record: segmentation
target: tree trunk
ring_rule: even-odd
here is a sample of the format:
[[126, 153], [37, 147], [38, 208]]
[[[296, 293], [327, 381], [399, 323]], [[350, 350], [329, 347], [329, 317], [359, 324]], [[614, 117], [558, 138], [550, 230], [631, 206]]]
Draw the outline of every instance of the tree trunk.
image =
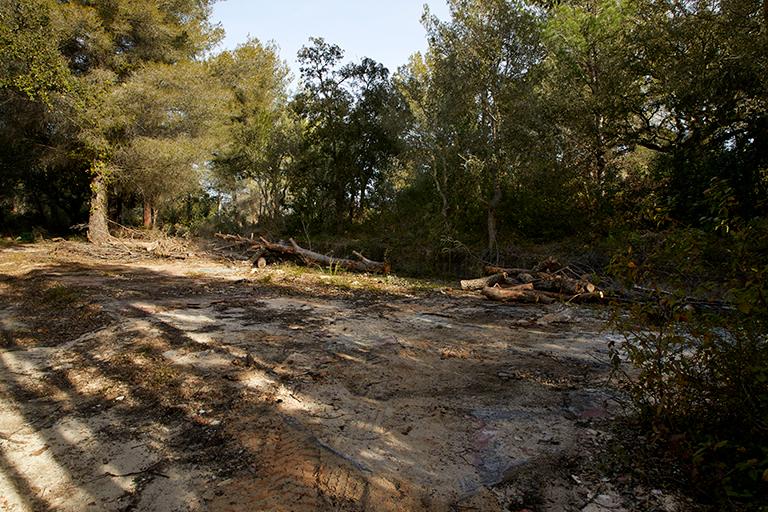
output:
[[335, 225], [334, 227], [337, 232], [342, 232], [348, 219], [349, 213], [346, 192], [344, 185], [337, 183], [335, 187], [334, 196], [335, 220]]
[[585, 280], [576, 280], [556, 275], [540, 275], [534, 282], [535, 288], [538, 290], [563, 294], [577, 295], [587, 293], [591, 294], [597, 292], [597, 287], [593, 284]]
[[88, 240], [92, 243], [98, 245], [106, 243], [112, 238], [109, 233], [108, 226], [107, 210], [108, 204], [107, 185], [104, 170], [104, 165], [101, 161], [93, 164], [91, 171], [93, 175], [91, 185], [91, 189], [92, 193], [88, 226]]
[[533, 271], [529, 269], [515, 268], [501, 267], [488, 265], [484, 267], [484, 274], [488, 275], [505, 273], [515, 278], [518, 274], [525, 273], [531, 274]]
[[114, 217], [121, 224], [125, 224], [124, 219], [125, 201], [124, 194], [120, 194], [115, 197], [114, 204]]
[[446, 230], [450, 231], [449, 220], [449, 203], [447, 195], [447, 179], [445, 166], [446, 166], [445, 158], [441, 156], [442, 169], [442, 173], [438, 176], [438, 166], [436, 157], [433, 154], [432, 159], [432, 177], [437, 191], [441, 200], [441, 214]]
[[153, 227], [152, 216], [152, 210], [151, 203], [146, 199], [144, 199], [143, 206], [143, 225], [145, 229], [150, 229]]
[[[502, 193], [500, 185], [497, 177], [494, 187], [494, 196], [488, 204], [488, 250], [489, 258], [493, 258], [494, 263], [498, 263], [499, 254], [498, 256], [497, 231], [497, 224], [496, 211], [502, 199]], [[494, 259], [494, 250], [496, 254]]]

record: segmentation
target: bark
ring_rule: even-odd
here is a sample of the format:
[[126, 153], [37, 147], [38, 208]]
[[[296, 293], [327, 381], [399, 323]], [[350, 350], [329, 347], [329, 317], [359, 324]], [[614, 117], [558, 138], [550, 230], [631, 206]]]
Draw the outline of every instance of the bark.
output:
[[442, 168], [442, 172], [440, 176], [438, 176], [438, 169], [437, 160], [433, 155], [432, 160], [432, 177], [437, 191], [441, 199], [441, 214], [444, 225], [448, 230], [449, 226], [449, 203], [447, 195], [447, 184], [446, 165], [445, 158], [441, 156]]
[[526, 284], [509, 288], [493, 287], [487, 287], [483, 289], [482, 294], [492, 300], [503, 302], [513, 302], [549, 304], [555, 302], [555, 299], [541, 292], [535, 291], [532, 284]]
[[599, 302], [606, 298], [602, 292], [586, 293], [571, 295], [553, 292], [542, 291], [534, 289], [533, 284], [526, 284], [509, 288], [493, 287], [487, 287], [482, 290], [483, 295], [492, 300], [504, 302], [538, 303], [545, 304], [550, 304], [558, 301], [572, 303], [578, 303]]
[[586, 292], [572, 295], [554, 292], [542, 291], [538, 291], [539, 294], [557, 301], [572, 303], [583, 303], [600, 302], [605, 299], [605, 295], [603, 292], [599, 291], [591, 293]]
[[108, 201], [106, 177], [98, 164], [94, 164], [93, 178], [91, 184], [91, 189], [92, 193], [90, 205], [90, 210], [88, 226], [88, 240], [95, 245], [100, 245], [109, 242], [111, 237], [108, 228], [108, 220], [107, 215]]
[[477, 279], [465, 280], [460, 281], [461, 290], [482, 290], [487, 287], [492, 287], [497, 284], [506, 282], [507, 274], [502, 272], [489, 276]]
[[562, 269], [563, 265], [558, 261], [558, 259], [550, 256], [544, 260], [538, 263], [533, 269], [533, 271], [538, 273], [545, 272], [553, 272]]
[[144, 199], [143, 206], [143, 226], [147, 229], [151, 229], [153, 225], [153, 220], [151, 203], [146, 199]]
[[328, 256], [301, 247], [292, 239], [290, 239], [290, 245], [270, 242], [261, 237], [259, 245], [267, 250], [284, 254], [294, 255], [299, 257], [307, 263], [312, 263], [325, 266], [336, 267], [351, 271], [377, 273], [388, 274], [391, 270], [388, 262], [379, 262], [368, 259], [358, 252], [353, 252], [359, 261]]
[[585, 280], [577, 280], [555, 275], [545, 275], [539, 275], [544, 278], [535, 279], [534, 284], [537, 290], [566, 294], [576, 295], [586, 293], [594, 293], [596, 289], [595, 285]]
[[497, 224], [496, 211], [501, 202], [502, 196], [501, 188], [497, 178], [494, 187], [494, 196], [488, 204], [488, 217], [487, 221], [488, 237], [488, 251], [489, 257], [493, 257], [495, 250], [496, 252], [495, 260], [498, 264], [497, 228]]

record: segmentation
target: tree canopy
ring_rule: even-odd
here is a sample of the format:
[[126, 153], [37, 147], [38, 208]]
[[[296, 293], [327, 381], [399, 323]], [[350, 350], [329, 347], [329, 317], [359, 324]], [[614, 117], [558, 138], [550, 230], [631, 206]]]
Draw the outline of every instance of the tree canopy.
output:
[[[157, 225], [172, 211], [175, 223], [227, 225], [232, 229], [308, 230], [319, 233], [364, 232], [390, 233], [393, 226], [406, 227], [413, 243], [447, 249], [454, 243], [480, 248], [485, 260], [499, 259], [501, 243], [519, 238], [548, 240], [587, 231], [605, 233], [620, 226], [721, 223], [725, 211], [744, 220], [764, 216], [767, 202], [768, 116], [766, 112], [768, 33], [765, 4], [754, 0], [672, 2], [653, 0], [534, 2], [503, 0], [450, 0], [450, 19], [440, 20], [424, 11], [428, 49], [395, 71], [369, 59], [345, 62], [343, 48], [315, 37], [299, 52], [300, 76], [291, 77], [275, 46], [252, 40], [231, 51], [211, 52], [222, 32], [209, 21], [210, 2], [6, 0], [0, 7], [0, 139], [0, 214], [6, 223], [37, 224], [59, 232], [89, 216], [93, 240], [107, 236], [106, 217], [129, 222]], [[197, 219], [177, 217], [180, 202], [213, 205]]]

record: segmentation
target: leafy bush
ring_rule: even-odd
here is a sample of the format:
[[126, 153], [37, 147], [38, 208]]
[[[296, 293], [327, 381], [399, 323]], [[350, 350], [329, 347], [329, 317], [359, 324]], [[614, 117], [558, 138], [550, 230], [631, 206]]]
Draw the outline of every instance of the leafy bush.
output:
[[[674, 244], [659, 244], [654, 248], [645, 247], [640, 258], [637, 250], [630, 249], [614, 260], [614, 270], [634, 281], [647, 281], [660, 277], [672, 282], [681, 280], [685, 269], [709, 267], [713, 288], [720, 289], [726, 301], [703, 305], [681, 293], [673, 294], [656, 289], [651, 300], [633, 307], [617, 316], [617, 325], [624, 335], [624, 341], [612, 347], [615, 366], [621, 368], [620, 361], [626, 357], [632, 364], [632, 369], [624, 373], [624, 380], [641, 423], [652, 433], [651, 438], [657, 446], [678, 457], [689, 471], [691, 481], [722, 510], [764, 510], [768, 499], [768, 337], [766, 333], [768, 268], [764, 258], [768, 234], [765, 223], [756, 221], [747, 226], [733, 221], [729, 230], [722, 230], [723, 223], [718, 219], [718, 234], [691, 236], [691, 232], [678, 233], [678, 252], [671, 250]], [[709, 260], [706, 247], [726, 247], [732, 258]], [[663, 274], [652, 264], [660, 258], [665, 262]], [[670, 274], [676, 263], [679, 275]]]

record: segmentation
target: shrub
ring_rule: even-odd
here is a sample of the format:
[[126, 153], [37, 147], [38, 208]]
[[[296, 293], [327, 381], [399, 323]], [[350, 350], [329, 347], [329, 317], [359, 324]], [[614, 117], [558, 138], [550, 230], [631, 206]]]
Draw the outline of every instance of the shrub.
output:
[[[650, 281], [655, 271], [651, 263], [663, 252], [666, 272], [678, 259], [691, 264], [691, 254], [708, 263], [704, 247], [718, 245], [728, 247], [732, 259], [718, 263], [712, 288], [721, 289], [725, 302], [704, 307], [682, 293], [672, 294], [657, 289], [650, 301], [636, 305], [616, 316], [618, 327], [625, 339], [611, 348], [617, 369], [621, 360], [628, 359], [633, 367], [622, 375], [641, 425], [649, 430], [654, 444], [679, 458], [697, 489], [714, 501], [721, 510], [764, 510], [768, 499], [768, 350], [766, 292], [768, 269], [763, 255], [768, 234], [763, 223], [755, 223], [691, 241], [690, 233], [681, 237], [693, 246], [675, 255], [668, 244], [660, 244], [640, 260], [632, 249], [614, 260], [614, 269], [635, 280]], [[663, 276], [675, 282], [681, 276]]]

